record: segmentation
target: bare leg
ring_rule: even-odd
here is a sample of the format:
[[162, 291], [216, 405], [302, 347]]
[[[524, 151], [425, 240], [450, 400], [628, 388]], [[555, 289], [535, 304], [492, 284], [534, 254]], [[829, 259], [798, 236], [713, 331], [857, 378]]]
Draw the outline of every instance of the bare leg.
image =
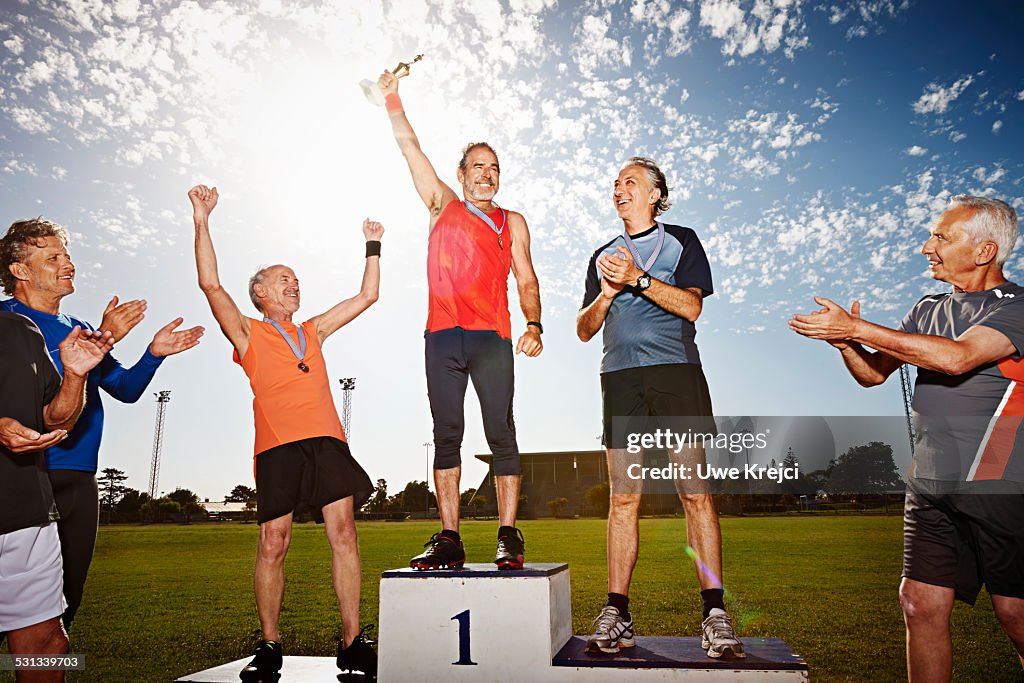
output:
[[495, 477], [500, 526], [515, 526], [518, 505], [521, 487], [521, 475], [504, 475]]
[[460, 519], [459, 511], [460, 505], [460, 495], [459, 488], [461, 476], [461, 465], [448, 469], [434, 469], [434, 479], [439, 511], [443, 529], [458, 532]]
[[954, 589], [923, 583], [904, 577], [898, 590], [906, 626], [907, 670], [910, 683], [920, 682], [931, 683], [951, 680], [952, 660], [952, 648], [950, 628], [950, 618], [954, 601]]
[[342, 627], [343, 644], [346, 648], [359, 633], [359, 606], [361, 586], [361, 567], [353, 509], [353, 498], [350, 496], [322, 507], [326, 533], [332, 550], [332, 582], [338, 601]]
[[607, 530], [607, 547], [608, 591], [624, 595], [628, 595], [632, 575], [638, 556], [639, 533], [638, 519], [643, 481], [632, 479], [627, 475], [628, 464], [641, 461], [642, 456], [628, 455], [625, 449], [615, 449], [607, 448], [606, 452], [610, 483], [610, 503]]
[[716, 588], [722, 588], [722, 558], [720, 525], [712, 496], [707, 493], [682, 493], [678, 495], [682, 501], [686, 517], [687, 544], [696, 552], [695, 569], [701, 590]]
[[285, 586], [284, 561], [290, 542], [292, 513], [260, 524], [259, 544], [254, 573], [254, 588], [263, 639], [280, 641], [278, 625]]
[[993, 595], [992, 600], [994, 609], [1002, 627], [1013, 643], [1016, 649], [1023, 668], [1024, 666], [1024, 599], [1003, 596]]
[[638, 523], [638, 515], [641, 498], [641, 494], [612, 494], [608, 520], [607, 537], [608, 591], [610, 592], [628, 595], [633, 570], [637, 561], [639, 536]]
[[[68, 652], [68, 638], [59, 616], [30, 626], [8, 632], [7, 637], [10, 654], [62, 655]], [[61, 670], [51, 670], [47, 671], [17, 671], [16, 678], [17, 683], [58, 683], [65, 680], [65, 673]]]

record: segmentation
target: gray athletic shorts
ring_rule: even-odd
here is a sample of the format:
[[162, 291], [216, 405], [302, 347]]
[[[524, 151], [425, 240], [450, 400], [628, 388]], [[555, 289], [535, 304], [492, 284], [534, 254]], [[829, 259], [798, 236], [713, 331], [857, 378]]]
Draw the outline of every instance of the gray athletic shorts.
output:
[[0, 631], [8, 632], [34, 625], [62, 615], [66, 606], [63, 594], [62, 564], [57, 526], [55, 522], [45, 526], [31, 527], [0, 535]]

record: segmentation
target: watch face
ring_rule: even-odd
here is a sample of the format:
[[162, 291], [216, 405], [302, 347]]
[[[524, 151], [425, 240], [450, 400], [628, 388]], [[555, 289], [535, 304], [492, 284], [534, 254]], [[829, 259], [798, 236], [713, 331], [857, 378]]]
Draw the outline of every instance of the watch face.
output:
[[639, 290], [643, 291], [650, 287], [651, 283], [651, 278], [649, 274], [644, 274], [637, 279], [637, 285]]

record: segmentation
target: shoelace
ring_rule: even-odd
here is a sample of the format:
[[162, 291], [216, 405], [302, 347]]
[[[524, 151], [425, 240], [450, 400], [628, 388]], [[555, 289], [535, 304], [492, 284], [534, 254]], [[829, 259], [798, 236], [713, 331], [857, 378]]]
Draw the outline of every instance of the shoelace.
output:
[[595, 631], [603, 630], [610, 633], [612, 628], [621, 620], [621, 615], [619, 615], [617, 610], [613, 611], [616, 608], [606, 606], [594, 621], [594, 625]]
[[713, 635], [732, 638], [731, 619], [727, 614], [714, 615], [716, 616], [709, 617], [709, 625], [712, 631]]
[[373, 645], [375, 641], [368, 640], [364, 637], [364, 633], [372, 632], [375, 628], [375, 624], [367, 624], [362, 628], [353, 641], [360, 639], [368, 645]]
[[431, 538], [425, 543], [423, 545], [424, 548], [430, 547], [438, 543], [441, 537], [440, 532], [433, 534]]

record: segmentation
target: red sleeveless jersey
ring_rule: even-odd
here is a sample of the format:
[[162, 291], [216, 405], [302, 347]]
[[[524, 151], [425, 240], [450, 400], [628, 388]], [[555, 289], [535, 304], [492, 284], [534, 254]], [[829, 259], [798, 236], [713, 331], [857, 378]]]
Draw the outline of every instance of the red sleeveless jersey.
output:
[[505, 223], [500, 242], [494, 230], [482, 220], [469, 212], [461, 201], [454, 200], [444, 208], [429, 235], [427, 261], [429, 300], [427, 331], [432, 332], [459, 327], [468, 330], [494, 330], [504, 339], [511, 340], [511, 327], [508, 303], [508, 277], [511, 267], [511, 232], [507, 222], [507, 212], [497, 209], [488, 215], [499, 228]]

